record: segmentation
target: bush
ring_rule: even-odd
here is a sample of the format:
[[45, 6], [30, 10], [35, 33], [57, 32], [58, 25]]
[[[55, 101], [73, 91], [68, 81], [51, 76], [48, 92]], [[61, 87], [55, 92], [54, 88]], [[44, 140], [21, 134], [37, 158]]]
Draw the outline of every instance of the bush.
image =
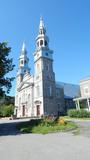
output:
[[5, 117], [9, 117], [13, 114], [14, 110], [14, 106], [12, 104], [10, 105], [4, 105], [0, 107], [0, 116]]
[[53, 126], [55, 122], [54, 120], [56, 119], [52, 116], [46, 116], [42, 118], [41, 125], [45, 126], [43, 125], [48, 126]]
[[68, 114], [67, 112], [68, 116], [73, 117], [77, 117], [78, 115], [78, 110], [74, 109], [70, 109], [69, 111], [68, 109]]
[[68, 111], [68, 116], [69, 116], [73, 118], [89, 118], [90, 116], [90, 112], [82, 109], [81, 110], [71, 109], [69, 110]]
[[59, 117], [57, 122], [59, 123], [57, 124], [63, 125], [67, 124], [66, 123], [65, 119], [63, 117]]
[[2, 114], [1, 107], [0, 109], [0, 117], [4, 116]]

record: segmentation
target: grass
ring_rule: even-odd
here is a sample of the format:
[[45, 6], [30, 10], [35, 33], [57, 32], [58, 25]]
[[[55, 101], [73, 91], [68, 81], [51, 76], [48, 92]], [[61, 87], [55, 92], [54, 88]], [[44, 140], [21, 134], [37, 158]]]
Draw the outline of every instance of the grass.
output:
[[50, 120], [46, 121], [48, 120], [42, 120], [38, 119], [40, 120], [36, 119], [38, 120], [32, 120], [28, 122], [23, 122], [16, 127], [20, 130], [18, 131], [21, 131], [23, 133], [39, 133], [44, 134], [63, 131], [68, 131], [73, 130], [77, 128], [77, 126], [74, 122], [66, 121], [65, 120], [65, 124], [58, 124], [57, 122]]

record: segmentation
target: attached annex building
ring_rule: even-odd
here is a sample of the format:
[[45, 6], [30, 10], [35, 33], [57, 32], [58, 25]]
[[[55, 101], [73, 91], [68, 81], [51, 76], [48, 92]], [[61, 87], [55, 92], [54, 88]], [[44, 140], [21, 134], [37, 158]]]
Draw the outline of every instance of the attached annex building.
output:
[[79, 83], [80, 87], [80, 95], [76, 98], [74, 98], [75, 104], [76, 104], [76, 108], [77, 110], [84, 109], [88, 111], [90, 111], [90, 76], [85, 78], [81, 80], [80, 81], [80, 85]]

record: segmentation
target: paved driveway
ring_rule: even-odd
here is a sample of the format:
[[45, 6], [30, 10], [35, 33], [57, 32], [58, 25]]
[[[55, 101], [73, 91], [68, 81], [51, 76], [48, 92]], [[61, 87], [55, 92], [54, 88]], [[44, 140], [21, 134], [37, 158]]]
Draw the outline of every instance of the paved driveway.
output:
[[[87, 136], [80, 135], [76, 136], [71, 133], [59, 133], [42, 135], [38, 134], [21, 134], [15, 130], [15, 127], [18, 122], [19, 121], [1, 121], [0, 128], [0, 130], [2, 133], [0, 137], [0, 160], [90, 160], [90, 138], [86, 137]], [[6, 132], [7, 132], [7, 134], [3, 133]], [[6, 131], [5, 129], [6, 127]], [[9, 129], [9, 133], [8, 131]]]
[[80, 127], [80, 135], [90, 138], [90, 120], [74, 120], [74, 122], [76, 122]]

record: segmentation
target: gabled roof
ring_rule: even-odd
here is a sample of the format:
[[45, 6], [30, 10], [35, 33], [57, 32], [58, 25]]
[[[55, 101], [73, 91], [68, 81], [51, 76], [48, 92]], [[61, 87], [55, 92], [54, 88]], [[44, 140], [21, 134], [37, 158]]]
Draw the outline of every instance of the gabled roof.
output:
[[31, 86], [35, 85], [32, 83], [23, 81], [19, 87], [18, 90], [19, 91], [30, 86]]

